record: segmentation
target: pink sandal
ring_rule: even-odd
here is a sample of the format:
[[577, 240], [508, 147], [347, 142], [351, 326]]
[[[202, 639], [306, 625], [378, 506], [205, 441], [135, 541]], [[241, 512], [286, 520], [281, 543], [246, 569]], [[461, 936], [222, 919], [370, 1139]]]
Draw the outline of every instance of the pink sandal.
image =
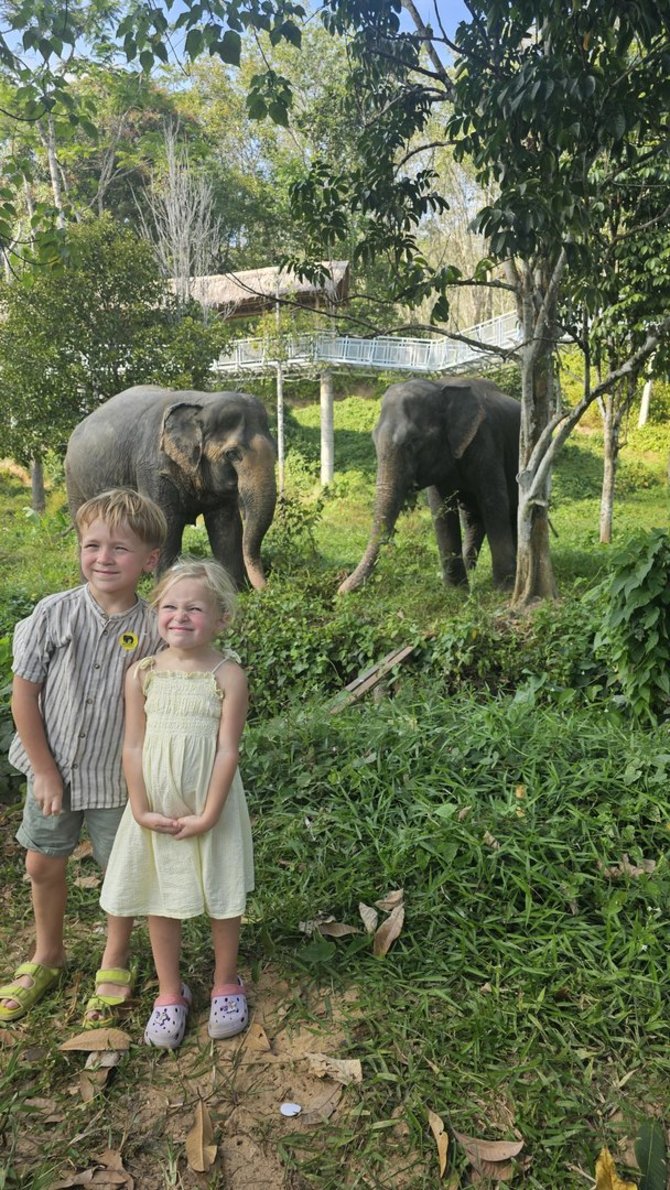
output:
[[192, 995], [187, 985], [182, 985], [182, 996], [160, 996], [155, 1000], [153, 1010], [145, 1029], [144, 1040], [147, 1045], [167, 1049], [175, 1049], [181, 1044], [185, 1032], [188, 1014], [192, 1000]]
[[244, 1030], [249, 1022], [247, 999], [243, 982], [238, 975], [236, 983], [226, 984], [214, 988], [211, 998], [211, 1006], [208, 1027], [208, 1035], [215, 1040], [233, 1036]]

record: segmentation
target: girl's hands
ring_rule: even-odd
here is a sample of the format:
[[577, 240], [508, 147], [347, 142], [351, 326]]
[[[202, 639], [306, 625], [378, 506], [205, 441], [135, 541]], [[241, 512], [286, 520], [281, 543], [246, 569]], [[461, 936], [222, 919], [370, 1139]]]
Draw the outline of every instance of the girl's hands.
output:
[[179, 820], [168, 818], [159, 813], [151, 811], [147, 811], [139, 814], [133, 814], [139, 825], [147, 829], [160, 833], [165, 833], [175, 836], [179, 828]]
[[187, 815], [177, 820], [176, 825], [177, 829], [174, 833], [174, 838], [178, 840], [194, 837], [208, 832], [212, 828], [212, 823], [203, 815]]

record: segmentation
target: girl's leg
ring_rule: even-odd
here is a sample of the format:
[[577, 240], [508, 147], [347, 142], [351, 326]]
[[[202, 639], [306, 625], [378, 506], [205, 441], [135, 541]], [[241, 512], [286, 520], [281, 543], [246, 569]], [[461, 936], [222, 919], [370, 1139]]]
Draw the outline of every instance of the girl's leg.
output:
[[211, 927], [215, 960], [214, 981], [214, 988], [235, 983], [237, 975], [237, 964], [241, 923], [241, 916], [236, 918], [211, 920]]
[[154, 963], [159, 982], [159, 997], [180, 997], [182, 985], [179, 968], [181, 944], [181, 920], [155, 916], [148, 916], [148, 926]]
[[214, 989], [212, 994], [208, 1027], [209, 1036], [215, 1039], [232, 1037], [247, 1027], [249, 1019], [247, 1000], [244, 988], [238, 981], [237, 970], [237, 963], [241, 918], [210, 921], [215, 955]]

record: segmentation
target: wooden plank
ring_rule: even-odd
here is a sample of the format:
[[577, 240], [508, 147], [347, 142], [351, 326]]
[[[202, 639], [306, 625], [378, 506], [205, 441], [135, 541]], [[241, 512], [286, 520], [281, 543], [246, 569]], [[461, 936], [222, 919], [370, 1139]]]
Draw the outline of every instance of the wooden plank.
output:
[[360, 698], [380, 682], [393, 667], [407, 660], [415, 651], [418, 646], [414, 644], [398, 648], [390, 652], [387, 656], [364, 672], [355, 679], [338, 694], [330, 708], [330, 714], [336, 714]]

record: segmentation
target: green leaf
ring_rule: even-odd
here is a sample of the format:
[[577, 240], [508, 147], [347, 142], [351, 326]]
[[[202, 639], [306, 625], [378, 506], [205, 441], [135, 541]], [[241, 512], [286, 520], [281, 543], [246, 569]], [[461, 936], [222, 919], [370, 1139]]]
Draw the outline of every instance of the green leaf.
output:
[[655, 1119], [646, 1119], [641, 1125], [634, 1146], [636, 1159], [642, 1173], [639, 1190], [666, 1190], [668, 1173], [664, 1130], [659, 1121]]
[[273, 99], [268, 106], [268, 113], [273, 122], [287, 128], [289, 125], [288, 110], [286, 104], [277, 99]]
[[239, 66], [241, 55], [241, 39], [238, 33], [230, 29], [226, 31], [222, 40], [217, 43], [217, 52], [222, 61], [235, 66]]
[[202, 50], [204, 41], [202, 31], [197, 28], [191, 28], [187, 34], [185, 42], [185, 50], [189, 57], [196, 58]]

